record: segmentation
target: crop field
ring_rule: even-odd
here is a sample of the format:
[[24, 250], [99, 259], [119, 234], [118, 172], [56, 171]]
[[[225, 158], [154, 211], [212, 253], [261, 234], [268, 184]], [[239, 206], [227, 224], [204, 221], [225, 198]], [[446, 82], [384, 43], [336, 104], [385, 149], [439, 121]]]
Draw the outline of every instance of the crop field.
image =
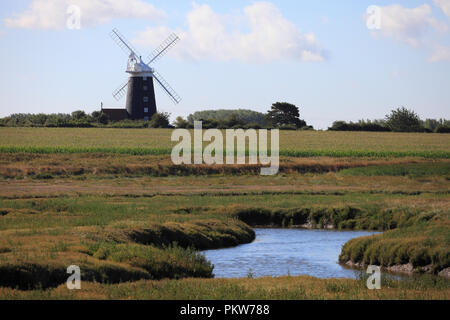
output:
[[[170, 140], [172, 129], [114, 129], [92, 128], [85, 129], [79, 128], [0, 128], [1, 137], [0, 152], [63, 153], [98, 152], [107, 153], [118, 153], [140, 155], [170, 155], [171, 148], [176, 144]], [[321, 132], [299, 131], [280, 131], [280, 155], [298, 157], [326, 156], [335, 157], [403, 157], [412, 156], [432, 158], [450, 158], [450, 140], [447, 135], [438, 134], [366, 132]]]
[[[169, 155], [174, 143], [170, 141], [171, 129], [88, 129], [0, 128], [0, 299], [450, 299], [450, 135], [440, 134], [356, 133], [289, 131], [280, 132], [281, 161], [279, 174], [275, 176], [259, 176], [259, 166], [206, 166], [172, 165]], [[405, 269], [417, 276], [403, 280], [383, 279], [383, 290], [367, 290], [363, 273], [359, 279], [320, 279], [305, 277], [214, 279], [214, 267], [198, 250], [229, 247], [252, 242], [255, 238], [254, 228], [260, 226], [283, 228], [325, 228], [339, 230], [374, 230], [382, 232], [374, 236], [354, 239], [344, 245], [339, 260], [341, 264], [361, 269], [370, 264], [378, 264], [388, 273]], [[66, 290], [67, 265], [80, 265], [83, 281], [82, 290]]]

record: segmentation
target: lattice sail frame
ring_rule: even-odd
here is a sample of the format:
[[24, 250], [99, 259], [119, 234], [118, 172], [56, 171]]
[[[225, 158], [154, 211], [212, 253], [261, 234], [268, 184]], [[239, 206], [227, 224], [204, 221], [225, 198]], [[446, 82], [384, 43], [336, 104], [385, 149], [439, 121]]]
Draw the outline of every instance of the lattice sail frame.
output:
[[[117, 29], [113, 29], [110, 34], [111, 37], [116, 44], [128, 55], [130, 60], [134, 59], [144, 66], [156, 81], [163, 89], [173, 101], [177, 104], [181, 101], [181, 97], [176, 92], [162, 76], [148, 65], [155, 62], [162, 58], [172, 48], [173, 48], [180, 39], [176, 34], [172, 34], [156, 49], [148, 56], [149, 62], [146, 64], [142, 62], [141, 56], [135, 48], [131, 44]], [[129, 80], [127, 81], [113, 91], [113, 97], [118, 101], [125, 96]], [[129, 72], [129, 65], [126, 71]]]

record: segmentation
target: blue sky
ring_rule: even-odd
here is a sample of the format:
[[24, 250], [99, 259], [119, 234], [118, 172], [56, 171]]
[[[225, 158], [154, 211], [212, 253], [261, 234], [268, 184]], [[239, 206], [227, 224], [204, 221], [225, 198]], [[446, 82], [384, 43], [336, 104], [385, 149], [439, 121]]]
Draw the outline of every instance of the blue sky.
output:
[[[0, 117], [14, 113], [67, 113], [79, 109], [89, 112], [99, 109], [101, 101], [108, 107], [124, 107], [125, 101], [115, 101], [111, 94], [126, 78], [125, 70], [127, 57], [109, 37], [110, 30], [116, 27], [146, 56], [174, 30], [183, 40], [154, 66], [183, 98], [179, 105], [174, 105], [161, 89], [156, 89], [158, 109], [181, 117], [203, 109], [244, 108], [266, 112], [274, 101], [286, 101], [299, 105], [302, 117], [317, 128], [326, 128], [335, 120], [382, 119], [393, 107], [404, 106], [413, 109], [423, 118], [450, 118], [450, 0], [367, 1], [361, 0], [282, 1], [212, 1], [92, 0], [21, 0], [0, 2], [0, 67], [2, 71], [0, 81]], [[81, 10], [81, 30], [71, 30], [66, 27], [68, 4], [76, 4]], [[370, 5], [380, 6], [381, 29], [368, 30], [366, 10]]]

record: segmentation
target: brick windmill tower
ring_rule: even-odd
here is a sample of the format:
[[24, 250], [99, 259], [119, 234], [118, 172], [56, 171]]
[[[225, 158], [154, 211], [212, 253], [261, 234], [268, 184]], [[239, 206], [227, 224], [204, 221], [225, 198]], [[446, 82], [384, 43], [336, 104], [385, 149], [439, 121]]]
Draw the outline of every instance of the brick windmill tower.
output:
[[149, 63], [144, 63], [142, 58], [128, 41], [121, 35], [117, 29], [113, 29], [110, 35], [120, 48], [126, 52], [129, 56], [126, 72], [129, 74], [129, 79], [116, 90], [113, 93], [113, 97], [119, 101], [126, 93], [126, 112], [127, 118], [134, 120], [150, 120], [157, 110], [154, 86], [154, 79], [177, 105], [182, 99], [153, 67], [149, 66], [164, 55], [179, 41], [179, 37], [173, 34], [156, 49], [148, 58]]

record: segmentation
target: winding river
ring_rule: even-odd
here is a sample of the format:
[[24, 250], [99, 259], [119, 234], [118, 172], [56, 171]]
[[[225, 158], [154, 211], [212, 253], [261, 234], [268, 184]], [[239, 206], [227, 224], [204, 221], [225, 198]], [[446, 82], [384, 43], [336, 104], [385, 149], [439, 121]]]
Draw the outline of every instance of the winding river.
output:
[[233, 248], [204, 251], [206, 258], [214, 264], [214, 273], [216, 278], [241, 278], [250, 276], [254, 277], [296, 275], [307, 275], [322, 278], [355, 278], [359, 272], [338, 265], [338, 259], [342, 246], [351, 239], [374, 234], [376, 232], [352, 231], [341, 232], [337, 231], [293, 229], [255, 229], [257, 239], [252, 243], [243, 245]]

